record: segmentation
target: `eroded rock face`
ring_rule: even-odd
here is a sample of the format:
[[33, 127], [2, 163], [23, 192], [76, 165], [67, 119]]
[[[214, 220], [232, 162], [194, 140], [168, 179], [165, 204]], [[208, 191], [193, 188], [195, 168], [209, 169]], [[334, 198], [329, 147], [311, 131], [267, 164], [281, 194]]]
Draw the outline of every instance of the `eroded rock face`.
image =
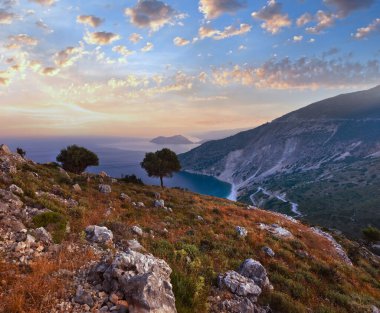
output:
[[89, 275], [89, 282], [95, 285], [101, 284], [104, 291], [108, 293], [117, 293], [122, 294], [124, 299], [129, 303], [129, 312], [134, 313], [176, 313], [175, 300], [170, 281], [171, 270], [166, 262], [151, 255], [146, 255], [129, 249], [125, 252], [119, 252], [110, 264], [106, 262], [102, 262], [94, 266]]
[[269, 281], [266, 270], [261, 263], [253, 259], [246, 259], [240, 266], [237, 272], [242, 275], [253, 280], [260, 288], [272, 288], [272, 287]]
[[85, 228], [86, 235], [86, 239], [92, 242], [94, 242], [102, 244], [107, 244], [112, 243], [113, 238], [113, 234], [111, 230], [110, 231], [107, 227], [103, 227], [95, 225], [91, 225]]

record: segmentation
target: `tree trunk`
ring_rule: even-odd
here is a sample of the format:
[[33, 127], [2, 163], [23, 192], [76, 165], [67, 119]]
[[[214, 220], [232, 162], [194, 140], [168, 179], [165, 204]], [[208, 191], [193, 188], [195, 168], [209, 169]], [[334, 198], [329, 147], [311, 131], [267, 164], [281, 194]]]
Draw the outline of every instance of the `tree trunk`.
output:
[[163, 176], [160, 176], [161, 189], [162, 188], [164, 188], [163, 181]]

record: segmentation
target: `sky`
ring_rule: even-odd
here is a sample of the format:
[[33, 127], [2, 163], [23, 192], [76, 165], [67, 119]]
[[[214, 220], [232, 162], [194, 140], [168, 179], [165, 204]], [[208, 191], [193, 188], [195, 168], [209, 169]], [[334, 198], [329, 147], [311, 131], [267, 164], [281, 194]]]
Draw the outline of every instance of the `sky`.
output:
[[89, 0], [0, 0], [0, 136], [145, 136], [188, 134], [225, 129], [252, 128], [310, 103], [342, 93], [369, 88], [380, 84], [380, 0], [205, 0], [117, 0], [111, 1]]

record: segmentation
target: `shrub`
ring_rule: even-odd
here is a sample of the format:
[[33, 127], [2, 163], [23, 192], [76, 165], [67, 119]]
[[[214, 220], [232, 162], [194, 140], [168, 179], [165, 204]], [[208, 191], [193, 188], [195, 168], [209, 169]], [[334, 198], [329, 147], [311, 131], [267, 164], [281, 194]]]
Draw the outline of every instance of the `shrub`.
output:
[[57, 161], [61, 163], [63, 168], [68, 171], [74, 173], [79, 174], [83, 172], [88, 166], [95, 166], [99, 165], [99, 161], [98, 156], [94, 153], [86, 149], [87, 148], [80, 147], [76, 145], [72, 145], [67, 147], [66, 149], [62, 149], [60, 153], [57, 157]]
[[131, 183], [139, 185], [144, 185], [143, 181], [135, 175], [133, 174], [131, 175], [126, 175], [120, 180], [126, 183]]
[[19, 147], [16, 149], [17, 154], [19, 154], [23, 159], [25, 157], [26, 153], [26, 151]]
[[362, 230], [363, 235], [364, 235], [367, 240], [372, 242], [379, 241], [380, 241], [380, 231], [378, 228], [370, 226]]
[[295, 301], [289, 296], [288, 295], [281, 292], [275, 291], [270, 294], [270, 307], [275, 310], [284, 313], [303, 313], [307, 312], [305, 307], [300, 303]]
[[67, 221], [65, 217], [59, 213], [55, 212], [45, 212], [34, 217], [32, 221], [36, 228], [37, 227], [43, 227], [52, 232], [52, 236], [53, 240], [55, 243], [59, 243], [63, 240], [65, 233], [66, 229]]

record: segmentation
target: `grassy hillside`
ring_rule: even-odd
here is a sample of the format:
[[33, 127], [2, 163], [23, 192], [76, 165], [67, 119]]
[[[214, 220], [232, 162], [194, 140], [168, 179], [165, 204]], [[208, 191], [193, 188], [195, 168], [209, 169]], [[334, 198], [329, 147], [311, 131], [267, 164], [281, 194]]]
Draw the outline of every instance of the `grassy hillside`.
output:
[[[40, 165], [26, 163], [19, 166], [18, 174], [13, 174], [10, 181], [0, 179], [0, 188], [6, 189], [12, 182], [24, 190], [23, 202], [30, 206], [47, 208], [54, 212], [32, 220], [30, 227], [45, 226], [53, 235], [55, 241], [59, 243], [62, 251], [58, 258], [36, 261], [27, 268], [19, 268], [9, 263], [4, 252], [0, 255], [0, 274], [3, 291], [0, 295], [0, 303], [6, 312], [51, 312], [54, 304], [50, 297], [60, 297], [64, 293], [75, 293], [70, 284], [69, 278], [55, 278], [54, 273], [59, 269], [75, 270], [88, 261], [97, 258], [91, 251], [83, 251], [78, 254], [70, 250], [70, 244], [83, 242], [83, 231], [87, 225], [104, 225], [113, 231], [116, 242], [121, 248], [126, 240], [137, 237], [130, 229], [136, 224], [144, 230], [144, 235], [137, 240], [152, 254], [167, 261], [173, 271], [171, 277], [179, 313], [198, 312], [203, 313], [208, 311], [208, 297], [212, 294], [218, 274], [237, 267], [247, 258], [259, 260], [267, 270], [269, 278], [274, 287], [272, 291], [266, 290], [259, 300], [262, 304], [269, 304], [274, 312], [291, 313], [303, 312], [330, 313], [343, 313], [372, 312], [371, 305], [380, 306], [380, 263], [357, 244], [342, 237], [336, 238], [347, 251], [354, 264], [350, 266], [341, 261], [335, 249], [329, 241], [313, 232], [307, 225], [295, 222], [277, 214], [261, 210], [247, 210], [244, 204], [196, 194], [178, 189], [161, 189], [157, 187], [136, 185], [94, 176], [70, 174], [70, 178], [63, 175], [55, 165]], [[290, 239], [280, 238], [260, 228], [260, 223], [281, 225], [295, 236]], [[153, 207], [155, 192], [160, 192], [166, 206], [172, 208], [173, 213]], [[112, 185], [112, 194], [102, 194], [97, 190], [101, 180]], [[235, 226], [244, 226], [248, 231], [248, 236], [244, 238], [237, 237]], [[59, 199], [73, 199], [79, 203], [72, 207], [65, 206]], [[261, 249], [268, 245], [275, 253], [274, 257], [267, 256]], [[122, 192], [131, 198], [131, 202], [119, 200]], [[82, 192], [75, 192], [72, 186], [77, 183], [81, 186]], [[137, 208], [132, 202], [144, 202], [145, 208]], [[16, 280], [17, 275], [23, 275], [23, 285]], [[70, 232], [65, 231], [70, 224]]]

